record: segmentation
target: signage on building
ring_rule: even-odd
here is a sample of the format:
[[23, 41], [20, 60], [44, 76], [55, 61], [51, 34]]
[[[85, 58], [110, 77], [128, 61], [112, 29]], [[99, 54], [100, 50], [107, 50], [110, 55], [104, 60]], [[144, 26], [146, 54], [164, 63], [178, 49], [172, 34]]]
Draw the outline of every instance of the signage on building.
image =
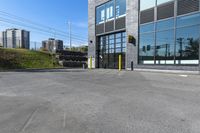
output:
[[128, 43], [130, 43], [136, 45], [136, 40], [134, 36], [130, 35], [128, 35]]

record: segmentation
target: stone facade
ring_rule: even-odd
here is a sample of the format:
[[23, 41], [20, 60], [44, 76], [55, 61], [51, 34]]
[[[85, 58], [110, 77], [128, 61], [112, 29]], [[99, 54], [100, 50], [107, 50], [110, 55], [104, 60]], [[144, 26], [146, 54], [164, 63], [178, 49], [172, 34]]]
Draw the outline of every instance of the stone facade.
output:
[[[127, 0], [126, 3], [126, 32], [127, 36], [131, 35], [132, 36], [136, 39], [136, 43], [135, 45], [128, 43], [127, 43], [126, 50], [126, 69], [129, 70], [131, 69], [131, 64], [133, 61], [134, 67], [135, 68], [154, 69], [158, 69], [177, 70], [189, 70], [196, 71], [200, 69], [200, 66], [172, 65], [139, 65], [138, 63], [138, 59], [139, 39], [139, 30], [138, 32], [139, 26], [139, 10], [140, 0]], [[110, 1], [108, 0], [88, 0], [88, 34], [89, 32], [88, 38], [89, 46], [88, 53], [88, 57], [93, 57], [91, 58], [96, 59], [96, 43], [97, 45], [95, 31], [96, 26], [95, 21], [96, 20], [95, 15], [96, 11], [96, 7], [104, 3]], [[127, 42], [128, 42], [128, 36], [127, 38]], [[96, 62], [96, 67], [97, 65], [97, 60]]]
[[[95, 21], [96, 20], [95, 16], [96, 10], [96, 6], [100, 5], [110, 0], [88, 0], [88, 31], [89, 35], [88, 36], [88, 40], [89, 44], [88, 45], [88, 57], [92, 57], [92, 58], [96, 59], [96, 42], [95, 27], [96, 26]], [[95, 63], [95, 65], [94, 68], [96, 65]]]
[[138, 0], [127, 0], [127, 6], [126, 23], [126, 31], [127, 35], [131, 35], [136, 38], [136, 43], [135, 45], [127, 43], [126, 60], [126, 68], [129, 69], [131, 68], [131, 62], [133, 62], [135, 66], [138, 62], [138, 23], [139, 17], [138, 19], [139, 13], [138, 14], [139, 9], [139, 5]]

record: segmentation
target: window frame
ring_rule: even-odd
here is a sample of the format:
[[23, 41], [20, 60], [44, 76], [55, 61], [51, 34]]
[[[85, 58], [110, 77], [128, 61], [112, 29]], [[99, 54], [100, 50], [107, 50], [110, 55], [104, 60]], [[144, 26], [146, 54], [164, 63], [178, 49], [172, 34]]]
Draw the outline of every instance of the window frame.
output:
[[[117, 16], [116, 15], [117, 7], [116, 3], [117, 5], [117, 0], [108, 0], [110, 1], [101, 4], [95, 7], [95, 25], [98, 25], [103, 24], [107, 22], [115, 20], [119, 18], [125, 17], [126, 15], [126, 11], [127, 7], [126, 7], [125, 8], [125, 14], [124, 14]], [[104, 11], [104, 20], [99, 22], [98, 19], [97, 20], [99, 14], [97, 13], [99, 12], [98, 9], [98, 8], [102, 8], [101, 7], [105, 8], [103, 9]], [[108, 8], [107, 7], [107, 5], [111, 4], [112, 2], [113, 4], [114, 5], [110, 7], [113, 7], [111, 11], [110, 8]], [[113, 16], [108, 18], [107, 16], [107, 12], [109, 11], [109, 15], [111, 13], [112, 15]], [[125, 7], [126, 5], [125, 3]], [[106, 10], [108, 9], [110, 10]], [[110, 12], [112, 11], [112, 13]]]

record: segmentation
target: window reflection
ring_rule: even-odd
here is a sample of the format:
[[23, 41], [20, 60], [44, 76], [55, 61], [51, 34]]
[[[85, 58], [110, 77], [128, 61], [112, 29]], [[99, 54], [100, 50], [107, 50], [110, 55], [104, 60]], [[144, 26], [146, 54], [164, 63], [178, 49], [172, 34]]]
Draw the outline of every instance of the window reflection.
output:
[[200, 24], [200, 13], [196, 13], [198, 14], [184, 16], [182, 17], [178, 17], [177, 20], [177, 27], [180, 27], [193, 25]]
[[199, 52], [199, 48], [200, 30], [200, 26], [191, 26], [193, 27], [189, 27], [177, 29], [176, 47], [176, 64], [198, 64]]
[[125, 16], [126, 12], [126, 0], [116, 0], [116, 18], [117, 18]]
[[140, 56], [139, 54], [140, 63], [143, 64], [154, 64], [154, 55], [155, 51], [154, 47], [155, 43], [154, 38], [154, 34], [152, 33], [148, 34], [144, 34], [140, 35], [140, 46], [139, 50]]
[[104, 23], [105, 19], [105, 5], [104, 5], [97, 7], [96, 12], [96, 23], [99, 24]]
[[155, 51], [156, 59], [156, 64], [174, 64], [174, 31], [172, 30], [167, 31], [157, 32], [156, 37], [156, 47]]
[[[185, 15], [187, 16], [182, 16], [177, 18], [176, 27], [175, 27], [174, 23], [174, 18], [169, 19], [149, 24], [144, 24], [140, 25], [140, 34], [139, 55], [139, 63], [142, 64], [154, 64], [169, 64], [188, 65], [188, 64], [192, 65], [196, 65], [198, 64], [199, 54], [200, 32], [200, 13], [194, 13], [196, 14]], [[153, 29], [155, 23], [156, 28], [156, 32]], [[154, 40], [156, 40], [155, 44]], [[156, 34], [156, 36], [153, 35]]]
[[154, 7], [155, 7], [156, 3], [156, 0], [140, 0], [140, 9], [141, 11], [144, 10]]
[[107, 3], [106, 4], [106, 21], [113, 20], [114, 18], [114, 3], [115, 2], [111, 1]]
[[174, 19], [170, 19], [166, 20], [157, 22], [157, 31], [160, 31], [174, 28]]
[[153, 32], [154, 30], [154, 23], [148, 23], [150, 24], [140, 25], [140, 33]]
[[119, 18], [125, 16], [126, 16], [126, 0], [112, 0], [96, 8], [96, 24], [101, 24], [106, 22], [104, 21], [110, 21], [115, 19], [113, 18]]
[[173, 0], [157, 0], [157, 5], [165, 3], [171, 1], [175, 1]]

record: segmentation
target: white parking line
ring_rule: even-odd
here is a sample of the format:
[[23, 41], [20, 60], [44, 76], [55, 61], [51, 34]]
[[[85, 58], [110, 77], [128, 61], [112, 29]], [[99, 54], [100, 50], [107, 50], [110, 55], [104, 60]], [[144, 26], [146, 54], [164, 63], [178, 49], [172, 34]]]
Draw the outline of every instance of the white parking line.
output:
[[21, 130], [23, 132], [25, 132], [26, 129], [30, 124], [34, 116], [37, 112], [39, 109], [39, 107], [37, 108], [32, 112], [27, 120], [24, 124]]
[[187, 78], [189, 76], [187, 75], [180, 75], [178, 76]]

